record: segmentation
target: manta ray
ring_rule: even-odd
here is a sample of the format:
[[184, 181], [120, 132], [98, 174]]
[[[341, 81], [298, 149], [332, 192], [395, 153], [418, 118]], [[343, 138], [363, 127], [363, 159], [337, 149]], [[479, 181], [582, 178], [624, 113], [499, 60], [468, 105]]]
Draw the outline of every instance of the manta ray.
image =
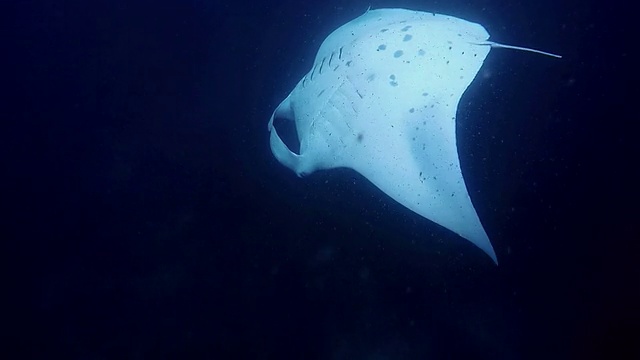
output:
[[[541, 51], [489, 41], [489, 34], [482, 25], [451, 16], [403, 9], [379, 9], [371, 10], [333, 31], [321, 45], [311, 69], [301, 79], [290, 94], [277, 106], [268, 123], [271, 150], [277, 160], [301, 177], [322, 169], [347, 168], [355, 170], [396, 201], [425, 218], [450, 230], [479, 247], [497, 264], [496, 254], [475, 210], [466, 187], [460, 165], [456, 142], [456, 113], [461, 96], [476, 76], [491, 48], [507, 48], [528, 51], [559, 58], [561, 56]], [[283, 141], [273, 123], [277, 120], [294, 122], [300, 150], [294, 153]]]

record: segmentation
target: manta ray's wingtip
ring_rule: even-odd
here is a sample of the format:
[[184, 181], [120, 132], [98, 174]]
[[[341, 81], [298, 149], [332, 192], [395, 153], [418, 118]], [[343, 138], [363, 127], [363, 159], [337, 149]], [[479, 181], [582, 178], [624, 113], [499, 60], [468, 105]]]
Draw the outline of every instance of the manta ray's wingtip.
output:
[[481, 249], [490, 257], [496, 266], [500, 265], [499, 264], [497, 257], [497, 256], [493, 247], [490, 242], [487, 242], [488, 246], [487, 248], [482, 247]]
[[493, 255], [489, 255], [493, 261], [496, 266], [499, 266], [499, 263], [496, 255], [495, 254], [494, 252]]

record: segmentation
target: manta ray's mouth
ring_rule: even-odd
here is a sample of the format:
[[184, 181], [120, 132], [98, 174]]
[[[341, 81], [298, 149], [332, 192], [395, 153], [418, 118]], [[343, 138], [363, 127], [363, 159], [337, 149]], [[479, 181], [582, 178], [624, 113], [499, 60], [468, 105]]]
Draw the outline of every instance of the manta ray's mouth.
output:
[[295, 120], [289, 118], [283, 113], [277, 111], [274, 115], [274, 120], [273, 125], [277, 131], [278, 135], [291, 152], [300, 155], [300, 143], [299, 139]]

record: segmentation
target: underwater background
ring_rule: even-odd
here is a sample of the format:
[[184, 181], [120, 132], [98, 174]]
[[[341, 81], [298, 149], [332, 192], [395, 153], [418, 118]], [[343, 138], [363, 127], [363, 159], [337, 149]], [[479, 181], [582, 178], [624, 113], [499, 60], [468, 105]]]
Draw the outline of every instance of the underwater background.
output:
[[[254, 0], [70, 1], [6, 1], [3, 5], [3, 97], [1, 110], [2, 208], [0, 235], [5, 259], [3, 359], [640, 359], [639, 177], [636, 29], [633, 12], [626, 3], [567, 0], [516, 1], [500, 0], [470, 1], [258, 1]], [[267, 123], [274, 109], [310, 68], [319, 45], [332, 30], [365, 12], [369, 6], [407, 8], [451, 15], [482, 24], [494, 41], [560, 53], [564, 59], [494, 48], [460, 102], [457, 115], [457, 138], [462, 169], [472, 201], [498, 255], [499, 266], [472, 244], [399, 205], [353, 170], [320, 171], [302, 179], [276, 161], [270, 151]]]

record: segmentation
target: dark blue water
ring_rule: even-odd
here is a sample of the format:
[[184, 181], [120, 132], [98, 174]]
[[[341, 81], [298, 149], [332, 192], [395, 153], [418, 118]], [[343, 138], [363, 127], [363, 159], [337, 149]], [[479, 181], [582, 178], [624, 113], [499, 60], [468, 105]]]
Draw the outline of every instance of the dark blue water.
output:
[[[5, 277], [4, 358], [39, 359], [615, 359], [638, 357], [640, 299], [637, 121], [634, 19], [630, 10], [608, 3], [581, 1], [287, 1], [198, 1], [14, 1], [3, 5], [4, 22], [2, 132], [2, 231]], [[494, 41], [536, 48], [565, 55], [562, 60], [507, 50], [493, 49], [459, 105], [457, 132], [461, 164], [473, 202], [498, 254], [499, 266], [471, 244], [398, 205], [356, 173], [346, 170], [319, 172], [300, 180], [269, 153], [267, 122], [272, 111], [311, 67], [317, 48], [330, 31], [364, 12], [369, 7], [404, 7], [453, 15], [484, 24]]]

